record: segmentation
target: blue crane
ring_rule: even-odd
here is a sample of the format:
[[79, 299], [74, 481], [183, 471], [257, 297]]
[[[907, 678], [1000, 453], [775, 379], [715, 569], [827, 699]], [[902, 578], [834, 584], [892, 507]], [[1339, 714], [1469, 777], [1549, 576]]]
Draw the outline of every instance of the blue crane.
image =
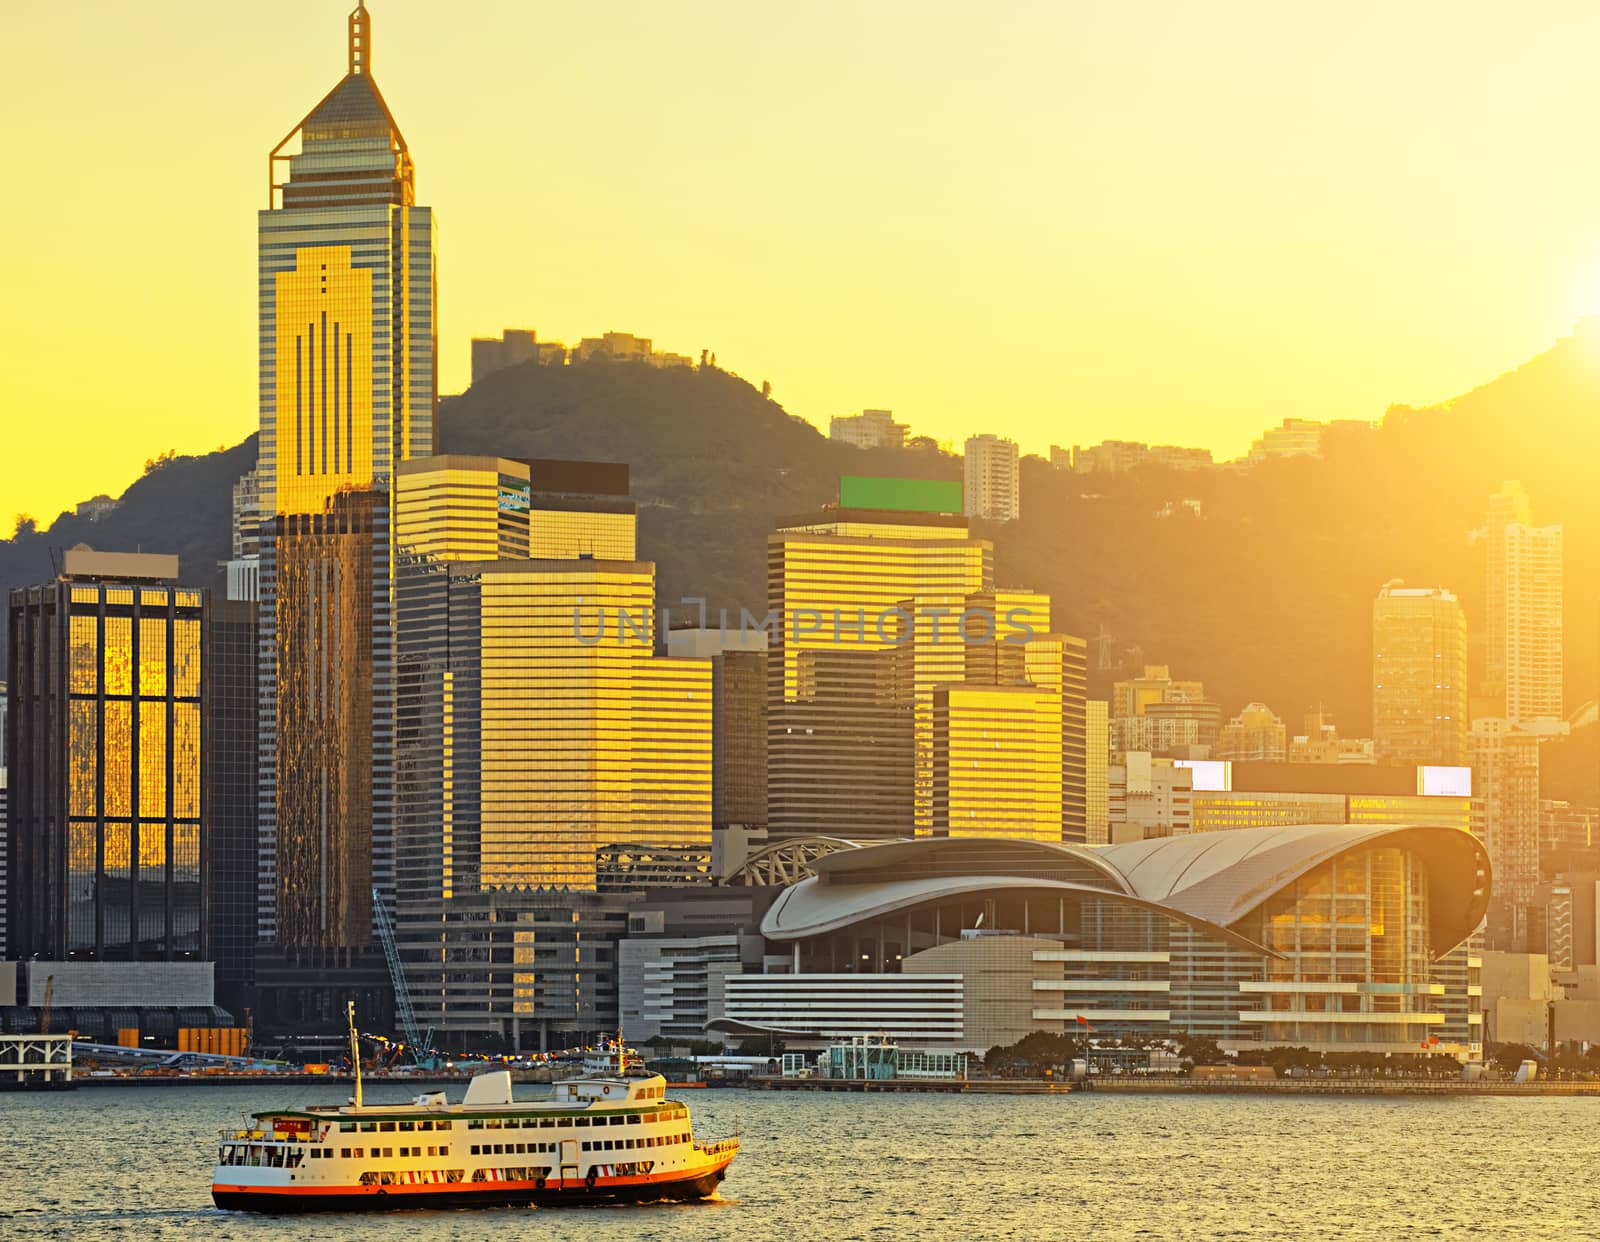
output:
[[433, 1030], [431, 1026], [424, 1037], [420, 1031], [396, 944], [393, 925], [377, 889], [372, 888], [373, 906], [380, 939], [383, 946], [396, 1002], [396, 1014], [414, 1061], [418, 1066], [431, 1067], [433, 1062], [432, 1051]]

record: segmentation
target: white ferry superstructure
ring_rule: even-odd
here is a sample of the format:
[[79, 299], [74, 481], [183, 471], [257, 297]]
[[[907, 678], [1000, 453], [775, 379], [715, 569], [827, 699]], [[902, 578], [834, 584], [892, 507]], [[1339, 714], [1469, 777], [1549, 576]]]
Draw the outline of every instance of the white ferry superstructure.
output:
[[666, 1082], [660, 1075], [585, 1078], [556, 1084], [549, 1098], [514, 1101], [510, 1073], [501, 1069], [472, 1079], [460, 1104], [449, 1103], [444, 1092], [423, 1093], [404, 1105], [363, 1105], [359, 1078], [351, 1104], [255, 1113], [253, 1127], [222, 1133], [211, 1193], [219, 1208], [274, 1213], [376, 1209], [699, 1199], [715, 1193], [740, 1145], [737, 1137], [707, 1144], [694, 1139], [687, 1106], [665, 1098]]

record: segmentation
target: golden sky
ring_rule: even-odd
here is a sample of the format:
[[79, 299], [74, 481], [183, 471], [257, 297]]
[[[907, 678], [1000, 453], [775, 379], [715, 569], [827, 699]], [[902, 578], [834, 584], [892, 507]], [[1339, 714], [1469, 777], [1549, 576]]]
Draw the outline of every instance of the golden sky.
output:
[[[1462, 392], [1544, 349], [1600, 303], [1599, 9], [1588, 3], [1330, 4], [891, 0], [646, 2], [373, 0], [375, 74], [417, 158], [419, 199], [437, 210], [440, 248], [441, 392], [466, 387], [469, 337], [516, 324], [568, 342], [612, 328], [686, 354], [704, 349], [811, 421], [876, 406], [943, 440], [988, 430], [1016, 436], [1028, 451], [1113, 437], [1206, 445], [1230, 457], [1283, 416], [1376, 418], [1390, 401], [1429, 402]], [[99, 491], [119, 492], [157, 450], [203, 451], [241, 438], [256, 426], [255, 212], [264, 202], [265, 154], [343, 73], [346, 0], [219, 4], [212, 0], [21, 0], [2, 17], [7, 183], [0, 197], [6, 261], [0, 317], [6, 416], [0, 458], [0, 526], [21, 510], [44, 518]]]

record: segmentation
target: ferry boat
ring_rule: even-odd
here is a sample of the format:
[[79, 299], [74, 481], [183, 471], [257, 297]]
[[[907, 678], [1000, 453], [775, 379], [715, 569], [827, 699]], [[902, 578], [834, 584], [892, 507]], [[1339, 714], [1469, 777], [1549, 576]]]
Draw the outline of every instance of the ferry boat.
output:
[[686, 1106], [665, 1098], [666, 1082], [660, 1075], [588, 1077], [555, 1084], [550, 1098], [514, 1101], [509, 1071], [495, 1071], [473, 1077], [460, 1104], [450, 1104], [443, 1091], [424, 1093], [404, 1105], [364, 1105], [357, 1054], [355, 1092], [350, 1104], [255, 1113], [252, 1127], [222, 1132], [211, 1195], [218, 1208], [273, 1213], [700, 1199], [715, 1192], [740, 1146], [737, 1137], [707, 1144], [694, 1139]]

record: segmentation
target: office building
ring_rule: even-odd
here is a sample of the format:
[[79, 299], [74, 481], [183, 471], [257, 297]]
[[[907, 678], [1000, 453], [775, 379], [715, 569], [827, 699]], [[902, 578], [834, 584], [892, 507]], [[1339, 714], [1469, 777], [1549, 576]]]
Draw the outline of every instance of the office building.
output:
[[1193, 774], [1189, 767], [1140, 751], [1127, 751], [1108, 767], [1108, 842], [1116, 844], [1159, 837], [1184, 835], [1193, 831]]
[[1504, 696], [1504, 717], [1520, 727], [1543, 733], [1558, 731], [1563, 720], [1563, 529], [1560, 525], [1534, 527], [1530, 502], [1520, 483], [1508, 480], [1490, 500], [1485, 529], [1486, 584], [1485, 691], [1489, 697]]
[[[410, 457], [433, 453], [437, 404], [434, 227], [431, 209], [417, 204], [412, 156], [374, 80], [372, 15], [359, 3], [347, 22], [347, 73], [269, 155], [270, 204], [259, 215], [260, 433], [258, 475], [260, 527], [260, 883], [258, 935], [282, 956], [272, 970], [288, 987], [300, 976], [325, 1015], [341, 1012], [345, 994], [366, 994], [372, 964], [373, 892], [393, 898], [395, 693], [393, 511], [396, 468]], [[342, 982], [339, 970], [367, 972]]]
[[1408, 1052], [1431, 1040], [1465, 1058], [1482, 1055], [1478, 964], [1468, 942], [1489, 901], [1489, 867], [1482, 846], [1466, 831], [1401, 823], [1244, 829], [1223, 849], [1196, 835], [1097, 847], [1046, 842], [931, 839], [840, 849], [813, 861], [810, 875], [780, 892], [762, 921], [770, 973], [723, 979], [724, 1015], [711, 1029], [747, 1035], [781, 1032], [790, 1046], [882, 1031], [905, 1047], [981, 1052], [1038, 1031], [1070, 1034], [1089, 1024], [1099, 1038], [1213, 1039], [1227, 1051], [1287, 1045], [1326, 1051]]
[[712, 825], [719, 830], [733, 825], [764, 827], [767, 815], [767, 633], [763, 630], [682, 629], [669, 632], [666, 653], [673, 658], [710, 660], [712, 675]]
[[202, 859], [202, 626], [207, 602], [205, 592], [180, 585], [175, 556], [95, 552], [81, 545], [64, 553], [61, 573], [53, 582], [13, 590], [9, 598], [6, 757], [8, 776], [8, 949], [14, 957], [54, 961], [193, 962], [207, 955]]
[[210, 955], [215, 963], [214, 985], [217, 1002], [237, 1014], [257, 1007], [254, 993], [258, 870], [257, 806], [258, 763], [256, 698], [259, 680], [259, 617], [253, 601], [211, 601], [203, 633], [203, 842], [202, 854]]
[[[6, 828], [8, 811], [8, 772], [6, 756], [6, 728], [8, 703], [6, 683], [0, 681], [0, 963], [8, 959], [8, 918], [7, 913], [9, 834]], [[11, 999], [0, 987], [0, 1005]]]
[[1179, 760], [1174, 763], [1192, 771], [1192, 830], [1197, 833], [1307, 824], [1380, 824], [1409, 823], [1447, 827], [1466, 832], [1472, 829], [1473, 770], [1466, 767], [1308, 764]]
[[829, 440], [846, 443], [862, 448], [902, 448], [905, 443], [909, 425], [895, 422], [891, 411], [868, 409], [856, 415], [830, 417]]
[[1049, 841], [1062, 840], [1063, 802], [1061, 724], [1062, 699], [1058, 688], [1022, 684], [1000, 685], [958, 683], [935, 686], [933, 693], [933, 836], [997, 836]]
[[1215, 751], [1219, 759], [1284, 762], [1287, 752], [1287, 727], [1264, 703], [1251, 702], [1220, 731]]
[[965, 663], [960, 618], [967, 596], [993, 588], [993, 545], [969, 535], [958, 484], [849, 477], [841, 480], [840, 503], [819, 513], [781, 520], [768, 538], [769, 630], [768, 683], [768, 825], [772, 836], [904, 837], [932, 825], [932, 688], [964, 677]]
[[1376, 757], [1379, 763], [1457, 765], [1465, 761], [1468, 731], [1467, 634], [1465, 615], [1454, 594], [1439, 588], [1407, 588], [1397, 580], [1384, 584], [1373, 605], [1373, 722]]
[[1540, 881], [1540, 839], [1539, 736], [1520, 730], [1504, 718], [1482, 718], [1472, 721], [1470, 759], [1474, 776], [1473, 799], [1474, 829], [1486, 845], [1495, 873], [1495, 895], [1489, 911], [1488, 947], [1509, 952], [1530, 952], [1530, 923]]
[[1109, 763], [1110, 745], [1108, 703], [1103, 700], [1087, 700], [1085, 706], [1085, 844], [1102, 845], [1109, 843]]
[[634, 893], [652, 883], [705, 883], [710, 871], [713, 769], [711, 660], [656, 656], [654, 565], [633, 560], [635, 518], [624, 465], [446, 456], [412, 459], [399, 469], [397, 486], [399, 731], [396, 780], [399, 796], [397, 935], [419, 1018], [444, 1031], [493, 1033], [515, 1043], [533, 1030], [576, 1032], [616, 1021], [616, 948]]
[[967, 516], [999, 522], [1013, 521], [1020, 517], [1020, 484], [1018, 447], [1014, 441], [988, 434], [967, 438], [964, 451], [963, 511]]

